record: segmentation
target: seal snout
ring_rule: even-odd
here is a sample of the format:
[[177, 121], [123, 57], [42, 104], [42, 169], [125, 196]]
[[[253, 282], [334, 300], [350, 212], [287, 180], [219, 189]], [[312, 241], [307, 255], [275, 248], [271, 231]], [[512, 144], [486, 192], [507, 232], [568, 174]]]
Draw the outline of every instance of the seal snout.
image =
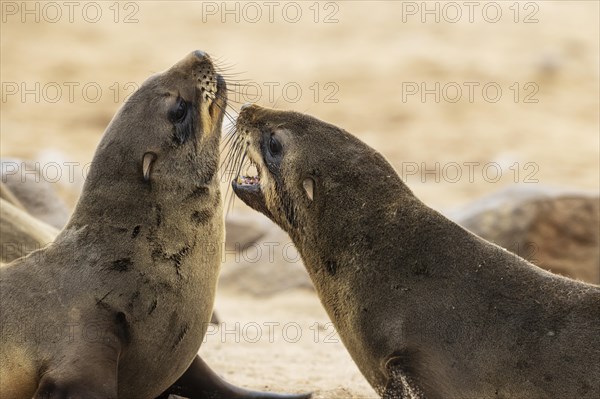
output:
[[240, 111], [237, 120], [237, 124], [239, 131], [242, 126], [251, 122], [256, 118], [256, 113], [261, 107], [255, 104], [251, 103], [245, 103], [240, 107]]
[[[223, 117], [224, 111], [227, 105], [227, 87], [225, 79], [219, 74], [209, 54], [201, 50], [196, 50], [188, 54], [179, 66], [179, 72], [190, 77], [193, 81], [199, 94], [197, 97], [199, 104], [201, 118], [205, 123], [206, 130], [213, 131], [215, 126], [219, 125]], [[191, 94], [190, 97], [196, 97]]]
[[231, 183], [234, 192], [241, 199], [252, 208], [269, 216], [270, 214], [266, 206], [265, 197], [263, 191], [265, 179], [268, 175], [267, 169], [264, 165], [259, 147], [257, 135], [259, 133], [256, 127], [256, 112], [260, 107], [254, 104], [246, 103], [241, 108], [236, 121], [233, 146], [235, 150], [232, 157], [234, 161], [234, 168], [237, 172]]
[[204, 60], [204, 59], [208, 58], [208, 54], [201, 50], [196, 50], [191, 53], [199, 60]]
[[214, 100], [221, 86], [224, 86], [224, 80], [219, 82], [220, 75], [216, 72], [214, 65], [209, 55], [205, 52], [201, 50], [195, 50], [189, 54], [182, 62], [181, 67], [181, 72], [185, 74], [190, 73], [197, 83], [197, 86], [202, 93], [202, 99], [206, 102], [210, 102]]

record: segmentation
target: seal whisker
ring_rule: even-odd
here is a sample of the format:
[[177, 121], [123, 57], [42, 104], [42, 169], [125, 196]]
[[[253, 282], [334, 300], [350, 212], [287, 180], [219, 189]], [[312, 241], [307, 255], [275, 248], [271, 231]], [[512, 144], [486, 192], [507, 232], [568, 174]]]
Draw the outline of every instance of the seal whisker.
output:
[[231, 148], [230, 144], [232, 143], [235, 138], [235, 130], [232, 131], [231, 128], [229, 131], [225, 133], [224, 138], [222, 142], [223, 147], [221, 151], [221, 156], [225, 150]]
[[[220, 57], [213, 57], [213, 63], [215, 70], [222, 74], [221, 72], [228, 71], [234, 68], [238, 68], [236, 64], [225, 60]], [[247, 71], [239, 71], [234, 74], [243, 74], [247, 73]]]
[[[235, 77], [242, 75], [247, 72], [230, 72], [230, 70], [222, 69], [218, 69], [219, 74], [224, 77], [228, 77], [227, 78], [234, 76]], [[250, 81], [250, 79], [245, 78], [243, 79], [237, 79], [239, 80], [243, 80]]]
[[[227, 106], [233, 111], [237, 113], [237, 110], [232, 107], [229, 103], [232, 103], [240, 105], [247, 103], [247, 101], [242, 101], [236, 100], [232, 98], [228, 98], [228, 102]], [[241, 97], [241, 93], [237, 90], [231, 89], [229, 88], [225, 90], [227, 91], [227, 92]], [[241, 86], [239, 87], [243, 87], [245, 86]]]
[[[220, 74], [225, 77], [232, 76], [237, 76], [247, 74], [248, 72], [244, 70], [237, 70], [237, 65], [234, 63], [225, 61], [217, 58], [215, 63], [214, 58], [213, 59], [214, 67], [216, 71]], [[236, 70], [235, 72], [231, 72], [232, 70]]]
[[[235, 100], [230, 98], [228, 101], [234, 104], [239, 105], [243, 105], [248, 102], [246, 101], [241, 101]], [[230, 108], [237, 113], [237, 109], [236, 111], [230, 104]], [[239, 93], [232, 91], [232, 93], [237, 94]]]
[[230, 139], [234, 134], [237, 130], [237, 128], [234, 123], [230, 126], [229, 126], [227, 131], [225, 134], [224, 140], [225, 139]]
[[232, 151], [230, 154], [230, 160], [232, 165], [235, 165], [236, 160], [239, 156], [239, 152], [242, 150], [243, 142], [242, 138], [238, 134], [234, 133], [232, 137], [233, 137], [234, 140], [232, 144]]
[[227, 79], [228, 83], [231, 82], [235, 83], [234, 84], [234, 86], [238, 85], [240, 84], [236, 82], [252, 82], [252, 80], [250, 79], [245, 78], [241, 79]]
[[[229, 99], [223, 94], [219, 94], [211, 92], [206, 93], [212, 101], [214, 101], [215, 106], [217, 106], [224, 114], [230, 122], [234, 123], [236, 118], [228, 112], [228, 108], [233, 112], [237, 114], [237, 110], [232, 107], [230, 102], [232, 102], [239, 104], [241, 103], [234, 100]], [[218, 103], [217, 99], [221, 99], [226, 100], [225, 105], [224, 109], [221, 104]]]
[[[223, 162], [227, 159], [232, 148], [233, 143], [237, 140], [235, 133], [236, 132], [228, 132], [225, 137], [226, 137], [224, 141], [222, 143], [223, 148], [221, 150], [220, 155], [223, 155], [226, 151], [226, 155]], [[220, 165], [223, 166], [223, 164]]]
[[[230, 185], [228, 185], [225, 196], [227, 203], [226, 216], [232, 211], [235, 203], [235, 195], [232, 190]], [[236, 159], [233, 165], [234, 169], [239, 159], [239, 154], [242, 154], [242, 160], [238, 163], [240, 163], [239, 169], [237, 174], [239, 177], [239, 172], [244, 161], [246, 154], [246, 148], [240, 147], [236, 156]]]
[[[224, 109], [222, 106], [217, 102], [219, 101], [214, 101], [215, 100], [219, 99], [218, 95], [211, 98], [211, 100], [214, 100], [213, 104], [217, 107], [223, 112], [224, 116], [226, 116], [229, 121], [233, 123], [235, 122], [235, 117], [230, 114], [227, 110], [227, 105], [228, 107], [227, 103]], [[230, 105], [229, 106], [233, 111], [235, 111]]]
[[237, 65], [233, 63], [218, 61], [215, 65], [215, 70], [222, 74], [222, 72], [229, 72], [233, 70], [236, 70], [238, 71], [236, 72], [232, 72], [232, 74], [237, 75], [246, 74], [247, 72], [248, 71], [241, 70], [241, 71], [237, 69]]
[[235, 201], [236, 197], [233, 191], [228, 188], [227, 191], [226, 195], [227, 205], [225, 212], [225, 216], [227, 217], [233, 210], [235, 205]]
[[246, 150], [247, 148], [247, 144], [245, 148], [243, 148], [242, 153], [241, 161], [239, 163], [236, 175], [240, 175], [244, 162], [246, 159], [247, 154]]
[[241, 147], [243, 143], [241, 139], [240, 139], [238, 135], [233, 135], [234, 142], [228, 151], [226, 156], [221, 167], [225, 166], [222, 173], [226, 173], [230, 170], [229, 167], [231, 166], [235, 167], [236, 163], [235, 164], [236, 160], [239, 156], [239, 152], [243, 150]]
[[[247, 148], [248, 146], [239, 135], [235, 135], [236, 139], [236, 149], [234, 155], [230, 158], [233, 162], [228, 162], [228, 166], [231, 164], [232, 168], [229, 172], [229, 176], [233, 176], [235, 178], [240, 175], [242, 169], [244, 164], [248, 162], [247, 153]], [[231, 210], [232, 211], [235, 203], [234, 194], [230, 186], [227, 187], [225, 199], [228, 203], [226, 213], [227, 216]], [[224, 172], [228, 172], [227, 168]]]

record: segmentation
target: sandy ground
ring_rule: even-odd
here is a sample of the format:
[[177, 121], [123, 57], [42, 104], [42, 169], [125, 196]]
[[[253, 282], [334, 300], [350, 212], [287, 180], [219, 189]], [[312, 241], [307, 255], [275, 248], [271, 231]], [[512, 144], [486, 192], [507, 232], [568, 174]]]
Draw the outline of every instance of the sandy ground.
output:
[[[70, 17], [68, 8], [59, 1], [57, 10], [38, 3], [39, 15], [23, 13], [21, 2], [2, 2], [1, 49], [2, 107], [0, 129], [1, 156], [41, 160], [43, 164], [58, 163], [62, 172], [56, 186], [72, 205], [81, 187], [84, 165], [90, 160], [104, 128], [129, 92], [150, 74], [167, 68], [193, 49], [202, 49], [219, 58], [233, 89], [236, 80], [245, 79], [247, 86], [238, 88], [230, 103], [235, 110], [246, 100], [310, 113], [347, 129], [384, 153], [419, 197], [436, 209], [447, 209], [511, 184], [537, 184], [597, 191], [599, 186], [599, 2], [583, 1], [520, 2], [516, 8], [512, 2], [478, 3], [471, 16], [462, 2], [450, 9], [447, 3], [428, 2], [428, 7], [439, 14], [423, 14], [421, 2], [310, 2], [278, 3], [272, 11], [261, 1], [249, 7], [245, 3], [149, 1], [122, 3], [115, 9], [113, 2], [79, 3]], [[210, 364], [232, 382], [250, 387], [284, 391], [315, 390], [317, 398], [374, 397], [339, 340], [327, 338], [333, 330], [313, 291], [298, 289], [261, 297], [230, 284], [217, 295], [217, 307], [225, 326], [211, 332], [201, 350]], [[74, 179], [69, 180], [65, 162], [77, 162]], [[238, 202], [236, 212], [248, 212]], [[296, 343], [296, 329], [303, 335]], [[239, 335], [232, 331], [239, 322]], [[56, 178], [48, 168], [48, 179]]]

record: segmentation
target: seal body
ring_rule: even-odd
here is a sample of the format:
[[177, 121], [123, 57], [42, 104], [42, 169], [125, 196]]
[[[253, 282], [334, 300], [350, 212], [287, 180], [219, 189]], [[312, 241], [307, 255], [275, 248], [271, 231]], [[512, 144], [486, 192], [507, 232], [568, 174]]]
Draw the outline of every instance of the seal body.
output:
[[299, 251], [323, 304], [349, 352], [370, 384], [383, 398], [594, 398], [600, 396], [600, 288], [546, 272], [515, 255], [470, 233], [419, 201], [380, 154], [340, 128], [299, 113], [273, 110], [251, 105], [243, 108], [238, 118], [234, 147], [256, 165], [258, 176], [239, 176], [232, 184], [235, 192], [246, 204], [268, 216], [289, 234]]
[[191, 364], [199, 348], [211, 315], [220, 260], [219, 246], [223, 239], [222, 209], [217, 174], [221, 125], [225, 103], [225, 81], [215, 72], [209, 56], [195, 51], [168, 70], [149, 78], [123, 106], [109, 125], [96, 152], [78, 204], [70, 220], [51, 245], [13, 262], [0, 270], [0, 293], [2, 333], [0, 348], [0, 390], [2, 398], [154, 398], [177, 380]]

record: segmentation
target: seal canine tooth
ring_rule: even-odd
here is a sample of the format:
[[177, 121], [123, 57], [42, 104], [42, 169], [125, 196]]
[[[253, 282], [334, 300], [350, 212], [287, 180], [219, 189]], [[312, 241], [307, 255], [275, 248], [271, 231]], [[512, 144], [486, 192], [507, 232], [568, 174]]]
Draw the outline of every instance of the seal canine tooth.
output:
[[[343, 342], [364, 376], [379, 395], [386, 399], [397, 398], [600, 398], [600, 287], [552, 274], [465, 230], [418, 200], [382, 155], [344, 130], [307, 115], [249, 105], [239, 113], [236, 132], [242, 132], [266, 178], [274, 182], [260, 189], [232, 184], [235, 194], [250, 207], [264, 214], [288, 233], [299, 252], [321, 300]], [[261, 137], [280, 134], [283, 148], [276, 156], [261, 146]], [[305, 176], [314, 176], [312, 196], [306, 191]], [[313, 199], [307, 206], [306, 196]]]

